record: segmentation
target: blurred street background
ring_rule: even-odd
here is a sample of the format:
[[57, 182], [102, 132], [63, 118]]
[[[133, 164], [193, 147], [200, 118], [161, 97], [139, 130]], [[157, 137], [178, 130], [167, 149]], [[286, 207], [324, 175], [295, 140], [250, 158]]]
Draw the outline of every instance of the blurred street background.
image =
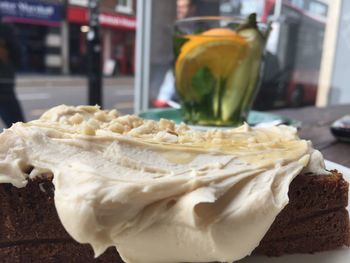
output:
[[[38, 118], [44, 112], [58, 103], [70, 105], [81, 105], [87, 103], [87, 81], [86, 77], [80, 76], [59, 76], [23, 75], [17, 77], [16, 85], [17, 95], [24, 112], [26, 121]], [[130, 114], [133, 112], [134, 100], [134, 78], [129, 76], [130, 77], [108, 78], [104, 78], [103, 82], [104, 84], [103, 97], [103, 108], [115, 108], [125, 114]], [[0, 118], [0, 129], [4, 128], [4, 125]]]
[[[132, 113], [134, 101], [134, 72], [136, 29], [136, 0], [101, 0], [97, 1], [81, 0], [0, 0], [0, 71], [1, 82], [14, 83], [6, 86], [7, 90], [12, 86], [16, 93], [26, 121], [38, 118], [46, 110], [58, 104], [78, 105], [89, 104], [89, 78], [99, 74], [103, 76], [99, 87], [92, 87], [94, 89], [99, 88], [102, 92], [102, 102], [100, 103], [103, 108], [116, 108], [123, 113]], [[96, 35], [90, 24], [91, 10], [88, 6], [97, 2], [98, 22]], [[97, 51], [97, 55], [94, 59], [98, 62], [91, 68], [89, 54], [89, 47]], [[5, 101], [0, 101], [0, 108], [14, 105]], [[0, 118], [0, 128], [5, 128], [5, 123]], [[89, 40], [95, 44], [90, 45]], [[95, 70], [90, 74], [90, 69]], [[0, 91], [4, 90], [1, 85]], [[7, 96], [8, 92], [1, 98]]]
[[[29, 76], [18, 77], [17, 84], [18, 96], [23, 106], [26, 113], [26, 119], [31, 119], [36, 118], [58, 101], [65, 104], [70, 105], [86, 104], [87, 94], [87, 87], [86, 78], [82, 77], [56, 76], [41, 77]], [[117, 78], [104, 78], [104, 92], [103, 96], [104, 108], [116, 108], [124, 113], [131, 113], [133, 110], [134, 81], [132, 77], [121, 77]]]
[[[292, 107], [302, 107], [310, 105], [323, 106], [350, 103], [349, 75], [346, 70], [350, 67], [350, 21], [348, 11], [350, 7], [350, 1], [308, 0], [0, 0], [0, 111], [1, 115], [0, 128], [4, 127], [4, 119], [16, 121], [21, 118], [6, 118], [8, 108], [16, 108], [15, 90], [26, 121], [37, 118], [47, 109], [62, 103], [76, 105], [89, 103], [91, 96], [99, 97], [99, 90], [103, 94], [101, 103], [104, 108], [115, 108], [124, 113], [131, 113], [155, 107], [167, 107], [167, 100], [177, 101], [174, 79], [170, 77], [174, 62], [172, 40], [174, 22], [178, 19], [194, 16], [230, 16], [245, 18], [252, 13], [256, 13], [259, 21], [272, 23], [273, 29], [266, 47], [265, 63], [262, 78], [262, 84], [253, 106], [254, 109], [261, 111]], [[160, 96], [162, 90], [166, 91], [164, 97]]]

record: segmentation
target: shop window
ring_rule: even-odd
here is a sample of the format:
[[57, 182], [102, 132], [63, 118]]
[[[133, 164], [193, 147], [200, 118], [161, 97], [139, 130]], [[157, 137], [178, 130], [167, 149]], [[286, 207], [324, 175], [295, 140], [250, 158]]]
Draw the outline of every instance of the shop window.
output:
[[131, 14], [132, 12], [132, 2], [134, 1], [130, 0], [118, 0], [117, 6], [116, 7], [116, 11], [124, 13]]
[[319, 15], [322, 16], [326, 16], [327, 14], [328, 6], [326, 4], [316, 1], [312, 1], [314, 2], [310, 2], [309, 7], [309, 11], [313, 14]]
[[[136, 110], [145, 110], [152, 107], [160, 107], [174, 105], [173, 101], [178, 102], [173, 74], [174, 59], [172, 55], [173, 48], [172, 41], [173, 24], [176, 19], [192, 16], [214, 16], [218, 15], [246, 17], [251, 13], [257, 13], [258, 18], [263, 21], [271, 20], [273, 29], [266, 47], [265, 64], [261, 85], [257, 99], [253, 105], [256, 110], [268, 110], [285, 107], [295, 107], [311, 105], [315, 104], [319, 89], [318, 90], [326, 23], [328, 16], [328, 4], [320, 0], [282, 0], [278, 1], [246, 0], [175, 0], [155, 0], [144, 2], [150, 4], [149, 9], [144, 8], [145, 22], [145, 32], [149, 32], [149, 36], [144, 37], [140, 46], [144, 56], [141, 61], [149, 62], [142, 64], [139, 70], [142, 74], [139, 84], [140, 96]], [[144, 42], [149, 39], [149, 45]]]

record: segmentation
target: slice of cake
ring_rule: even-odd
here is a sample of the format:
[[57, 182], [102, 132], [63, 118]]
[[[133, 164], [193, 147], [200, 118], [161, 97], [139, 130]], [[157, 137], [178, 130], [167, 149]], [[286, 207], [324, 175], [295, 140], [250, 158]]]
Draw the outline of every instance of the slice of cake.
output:
[[125, 262], [207, 262], [211, 261], [232, 262], [252, 253], [271, 255], [280, 255], [286, 253], [315, 252], [349, 245], [349, 216], [345, 208], [347, 204], [348, 186], [339, 173], [325, 171], [321, 154], [313, 149], [310, 143], [299, 139], [292, 128], [282, 127], [253, 129], [247, 126], [227, 131], [195, 132], [184, 125], [176, 126], [171, 121], [163, 120], [156, 122], [143, 120], [135, 116], [120, 116], [114, 111], [102, 111], [95, 107], [84, 106], [70, 107], [64, 105], [51, 109], [39, 119], [25, 124], [17, 123], [0, 136], [0, 256], [9, 262], [38, 261], [44, 259], [48, 262], [94, 262], [93, 254], [88, 245], [80, 245], [73, 240], [92, 246], [99, 262], [121, 262], [117, 254], [109, 248], [116, 247]]
[[[3, 263], [39, 262], [43, 261], [48, 262], [123, 262], [114, 248], [110, 248], [98, 258], [94, 259], [93, 252], [89, 245], [82, 245], [73, 240], [64, 229], [58, 217], [54, 204], [54, 187], [50, 181], [50, 177], [31, 179], [25, 188], [17, 188], [7, 184], [0, 184], [0, 203], [1, 207], [0, 214], [0, 257]], [[254, 252], [256, 254], [275, 256], [290, 253], [310, 253], [349, 246], [349, 227], [348, 214], [346, 209], [347, 201], [348, 186], [339, 173], [333, 172], [329, 176], [306, 175], [298, 175], [290, 185], [289, 196], [289, 203], [278, 216]]]

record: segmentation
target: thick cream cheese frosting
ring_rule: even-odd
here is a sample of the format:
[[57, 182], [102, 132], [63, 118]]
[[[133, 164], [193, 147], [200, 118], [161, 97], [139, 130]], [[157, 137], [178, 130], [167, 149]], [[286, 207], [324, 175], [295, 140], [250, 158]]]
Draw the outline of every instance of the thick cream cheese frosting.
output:
[[193, 130], [183, 124], [176, 126], [172, 121], [164, 120], [157, 122], [142, 119], [132, 115], [120, 116], [117, 111], [103, 111], [93, 106], [83, 106], [73, 107], [62, 105], [47, 111], [40, 119], [26, 123], [16, 123], [0, 135], [0, 183], [10, 183], [17, 187], [25, 187], [29, 179], [39, 175], [50, 173], [54, 174], [55, 203], [60, 220], [67, 231], [78, 242], [91, 244], [97, 257], [111, 246], [115, 246], [125, 262], [140, 263], [235, 261], [249, 255], [258, 245], [278, 214], [288, 204], [288, 189], [293, 178], [302, 172], [326, 173], [322, 156], [319, 152], [313, 149], [310, 142], [299, 139], [294, 128], [284, 126], [268, 128], [252, 128], [246, 125], [230, 130], [212, 130], [205, 132]]

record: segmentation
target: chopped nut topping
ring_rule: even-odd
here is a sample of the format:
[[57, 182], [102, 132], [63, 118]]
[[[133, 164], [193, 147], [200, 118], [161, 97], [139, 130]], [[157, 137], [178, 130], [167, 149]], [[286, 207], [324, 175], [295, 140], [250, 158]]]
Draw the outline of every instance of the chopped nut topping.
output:
[[161, 118], [159, 122], [159, 128], [162, 130], [169, 130], [173, 131], [175, 128], [175, 123], [173, 121]]
[[96, 130], [97, 129], [98, 129], [100, 125], [99, 125], [98, 121], [97, 121], [94, 119], [89, 119], [87, 122], [87, 124], [91, 127]]
[[78, 106], [77, 109], [84, 111], [88, 113], [93, 113], [99, 110], [101, 108], [97, 105], [93, 106], [85, 105], [83, 106]]
[[109, 126], [109, 129], [113, 132], [122, 134], [124, 131], [124, 126], [121, 124], [117, 122], [115, 122]]
[[96, 135], [96, 130], [88, 124], [85, 124], [83, 127], [82, 132], [83, 134], [88, 135]]
[[69, 123], [70, 123], [74, 125], [74, 124], [76, 125], [81, 123], [81, 121], [82, 123], [84, 119], [82, 115], [78, 113], [75, 114], [69, 118]]
[[120, 114], [117, 110], [113, 109], [114, 110], [110, 110], [108, 113], [109, 116], [115, 118], [119, 117], [120, 115]]
[[105, 112], [103, 111], [98, 111], [94, 113], [94, 115], [95, 119], [100, 121], [102, 122], [106, 122], [107, 120], [107, 116]]

